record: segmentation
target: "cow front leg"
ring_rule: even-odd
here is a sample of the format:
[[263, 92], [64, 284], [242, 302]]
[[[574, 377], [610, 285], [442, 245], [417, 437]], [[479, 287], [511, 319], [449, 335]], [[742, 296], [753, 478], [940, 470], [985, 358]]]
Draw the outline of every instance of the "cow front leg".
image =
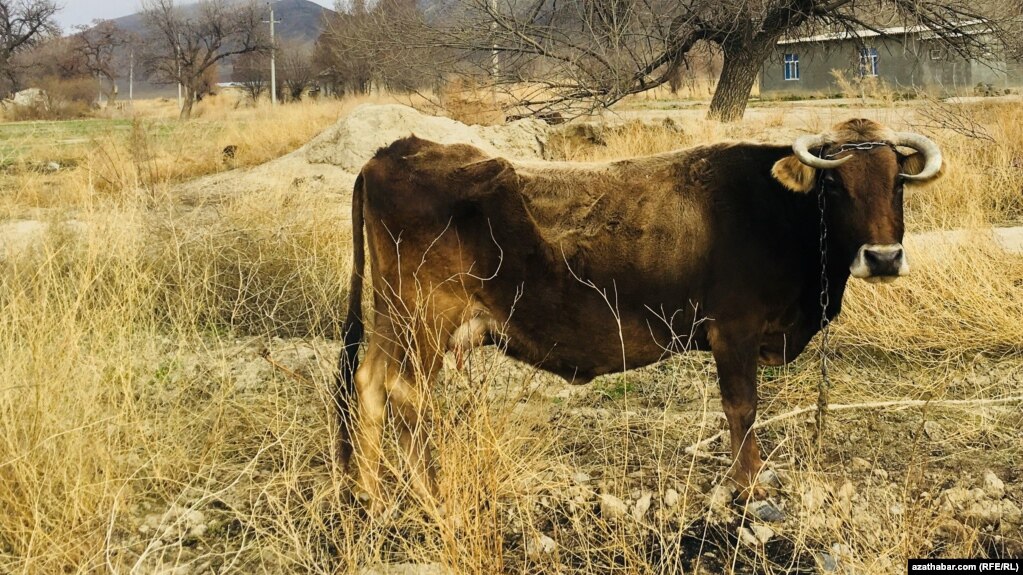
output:
[[728, 422], [733, 463], [729, 476], [739, 489], [739, 499], [744, 501], [765, 496], [764, 490], [756, 485], [756, 478], [763, 464], [753, 428], [756, 416], [758, 400], [756, 382], [759, 339], [747, 336], [737, 336], [720, 329], [711, 330], [711, 345], [717, 368], [723, 409]]

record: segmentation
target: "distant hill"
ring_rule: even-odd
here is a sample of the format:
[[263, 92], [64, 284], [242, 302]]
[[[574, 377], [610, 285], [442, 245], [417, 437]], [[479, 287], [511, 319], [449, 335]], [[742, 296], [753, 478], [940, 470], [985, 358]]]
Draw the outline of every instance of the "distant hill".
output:
[[324, 27], [324, 17], [329, 14], [334, 14], [334, 11], [307, 0], [279, 0], [273, 3], [275, 18], [281, 22], [276, 27], [275, 33], [279, 34], [282, 41], [313, 43], [318, 38]]
[[[318, 38], [323, 29], [324, 16], [333, 13], [333, 11], [308, 0], [277, 0], [272, 2], [276, 20], [280, 21], [275, 30], [279, 42], [286, 43], [304, 43], [311, 44]], [[127, 31], [141, 35], [146, 33], [141, 12], [111, 20], [119, 27]], [[187, 4], [182, 6], [185, 11], [196, 10], [196, 4]]]

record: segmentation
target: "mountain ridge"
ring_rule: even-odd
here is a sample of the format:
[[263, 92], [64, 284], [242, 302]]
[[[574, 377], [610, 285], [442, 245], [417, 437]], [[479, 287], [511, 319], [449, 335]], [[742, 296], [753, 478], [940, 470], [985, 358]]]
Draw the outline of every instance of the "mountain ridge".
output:
[[[279, 21], [275, 28], [275, 33], [279, 43], [313, 44], [324, 29], [324, 17], [335, 12], [309, 0], [275, 0], [273, 4], [275, 20]], [[138, 12], [128, 15], [106, 20], [112, 22], [125, 31], [144, 37], [145, 33], [145, 27], [142, 12]], [[180, 5], [184, 11], [195, 11], [197, 3]], [[264, 17], [269, 20], [269, 11]]]

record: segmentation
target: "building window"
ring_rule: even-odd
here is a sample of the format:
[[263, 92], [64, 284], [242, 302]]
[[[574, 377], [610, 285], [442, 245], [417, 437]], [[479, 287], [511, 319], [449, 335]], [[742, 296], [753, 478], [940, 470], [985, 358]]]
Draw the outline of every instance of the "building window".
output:
[[878, 76], [878, 62], [879, 58], [877, 48], [860, 48], [859, 69], [861, 76]]
[[933, 48], [929, 50], [929, 56], [931, 60], [942, 60], [944, 57], [944, 51], [939, 48]]
[[784, 54], [784, 80], [799, 80], [800, 78], [798, 54]]

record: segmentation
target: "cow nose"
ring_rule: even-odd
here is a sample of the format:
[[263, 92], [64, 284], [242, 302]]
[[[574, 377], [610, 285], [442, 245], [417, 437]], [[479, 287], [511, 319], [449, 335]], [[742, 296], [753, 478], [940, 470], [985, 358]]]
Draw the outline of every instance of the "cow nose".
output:
[[874, 275], [896, 275], [898, 270], [898, 264], [901, 260], [903, 256], [903, 248], [889, 249], [878, 249], [864, 249], [864, 256], [867, 265]]
[[852, 276], [864, 279], [881, 281], [890, 280], [909, 273], [909, 268], [902, 244], [869, 244], [861, 246], [850, 270]]

